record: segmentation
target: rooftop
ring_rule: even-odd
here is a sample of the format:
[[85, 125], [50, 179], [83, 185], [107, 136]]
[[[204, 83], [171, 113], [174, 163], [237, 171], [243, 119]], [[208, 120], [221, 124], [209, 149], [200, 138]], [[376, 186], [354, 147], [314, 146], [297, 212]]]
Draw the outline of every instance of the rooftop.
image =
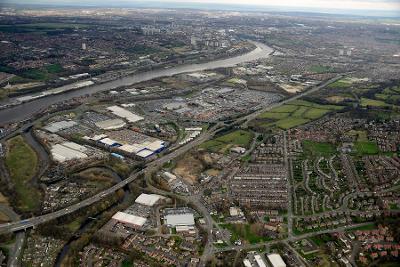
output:
[[142, 193], [135, 201], [135, 203], [141, 204], [147, 206], [152, 206], [156, 204], [159, 200], [164, 198], [165, 197], [155, 194], [148, 194]]

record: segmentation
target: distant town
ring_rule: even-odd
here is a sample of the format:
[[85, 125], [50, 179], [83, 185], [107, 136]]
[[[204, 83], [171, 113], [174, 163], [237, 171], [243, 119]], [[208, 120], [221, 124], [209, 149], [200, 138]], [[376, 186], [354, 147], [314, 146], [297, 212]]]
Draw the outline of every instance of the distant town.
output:
[[0, 6], [0, 266], [136, 266], [237, 266], [254, 267], [319, 266], [324, 267], [349, 266], [400, 266], [400, 19], [309, 14], [181, 9], [30, 7]]

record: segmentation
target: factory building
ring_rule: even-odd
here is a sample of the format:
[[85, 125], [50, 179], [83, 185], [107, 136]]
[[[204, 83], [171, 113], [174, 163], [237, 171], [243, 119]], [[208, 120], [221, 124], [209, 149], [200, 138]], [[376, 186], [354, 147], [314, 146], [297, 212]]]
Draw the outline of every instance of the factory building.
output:
[[268, 260], [272, 266], [273, 267], [286, 267], [286, 265], [282, 258], [279, 254], [275, 253], [267, 255]]
[[55, 161], [62, 162], [77, 159], [87, 158], [88, 156], [84, 153], [87, 149], [87, 148], [78, 144], [71, 142], [66, 142], [52, 146], [51, 151], [52, 156]]
[[130, 122], [137, 122], [143, 120], [144, 118], [133, 113], [125, 109], [118, 106], [111, 106], [107, 108], [110, 111], [115, 115], [119, 117], [124, 118]]
[[146, 218], [138, 216], [123, 212], [117, 212], [112, 218], [112, 219], [129, 227], [136, 229], [143, 227], [147, 220]]
[[135, 200], [135, 204], [136, 203], [147, 206], [153, 206], [157, 204], [162, 200], [166, 198], [165, 197], [155, 194], [147, 194], [143, 193]]
[[108, 120], [100, 121], [95, 123], [96, 127], [97, 127], [104, 130], [114, 130], [123, 128], [126, 124], [123, 120], [119, 119], [110, 119]]

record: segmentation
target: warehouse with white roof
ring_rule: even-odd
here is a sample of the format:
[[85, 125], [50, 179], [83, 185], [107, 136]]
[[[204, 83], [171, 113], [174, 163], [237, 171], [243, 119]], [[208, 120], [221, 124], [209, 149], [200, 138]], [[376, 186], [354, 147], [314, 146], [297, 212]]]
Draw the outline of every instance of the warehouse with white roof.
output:
[[146, 223], [147, 219], [143, 217], [138, 216], [123, 212], [118, 212], [111, 218], [127, 226], [134, 228], [141, 228]]
[[87, 150], [86, 148], [78, 144], [70, 142], [64, 142], [66, 143], [58, 144], [52, 146], [51, 151], [52, 156], [54, 160], [59, 162], [63, 162], [75, 159], [87, 158], [88, 156], [84, 153], [83, 152]]
[[137, 122], [143, 120], [144, 118], [133, 113], [125, 109], [118, 106], [111, 106], [107, 108], [107, 109], [117, 116], [123, 118], [127, 119], [130, 122]]
[[159, 202], [160, 200], [165, 199], [165, 197], [155, 194], [147, 194], [143, 193], [135, 200], [135, 204], [136, 203], [147, 206], [153, 206]]
[[51, 123], [43, 128], [46, 129], [44, 130], [51, 132], [51, 133], [55, 133], [62, 130], [70, 128], [78, 124], [74, 121], [58, 121], [60, 122], [55, 122]]
[[169, 214], [165, 216], [165, 219], [166, 223], [169, 227], [186, 226], [193, 226], [195, 225], [194, 216], [192, 213], [183, 213], [181, 214]]
[[122, 128], [127, 124], [122, 120], [120, 119], [108, 119], [110, 120], [99, 121], [95, 123], [96, 127], [97, 127], [104, 130], [114, 130]]
[[286, 265], [282, 258], [279, 254], [275, 253], [267, 255], [269, 261], [273, 267], [286, 267]]

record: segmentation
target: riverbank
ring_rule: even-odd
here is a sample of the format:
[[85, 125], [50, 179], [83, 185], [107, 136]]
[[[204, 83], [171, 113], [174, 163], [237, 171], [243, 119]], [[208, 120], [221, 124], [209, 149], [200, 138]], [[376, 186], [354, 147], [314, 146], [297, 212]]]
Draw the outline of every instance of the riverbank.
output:
[[209, 70], [218, 68], [231, 67], [241, 63], [252, 61], [268, 57], [273, 51], [273, 49], [259, 42], [253, 42], [256, 46], [256, 48], [250, 52], [242, 55], [230, 58], [213, 61], [205, 63], [196, 64], [182, 65], [166, 69], [159, 69], [131, 75], [115, 80], [100, 84], [96, 84], [79, 89], [71, 91], [62, 92], [58, 94], [53, 94], [1, 110], [0, 111], [0, 125], [18, 122], [29, 119], [42, 110], [44, 110], [54, 104], [87, 95], [91, 95], [95, 93], [133, 84], [162, 77], [171, 76], [184, 73]]

